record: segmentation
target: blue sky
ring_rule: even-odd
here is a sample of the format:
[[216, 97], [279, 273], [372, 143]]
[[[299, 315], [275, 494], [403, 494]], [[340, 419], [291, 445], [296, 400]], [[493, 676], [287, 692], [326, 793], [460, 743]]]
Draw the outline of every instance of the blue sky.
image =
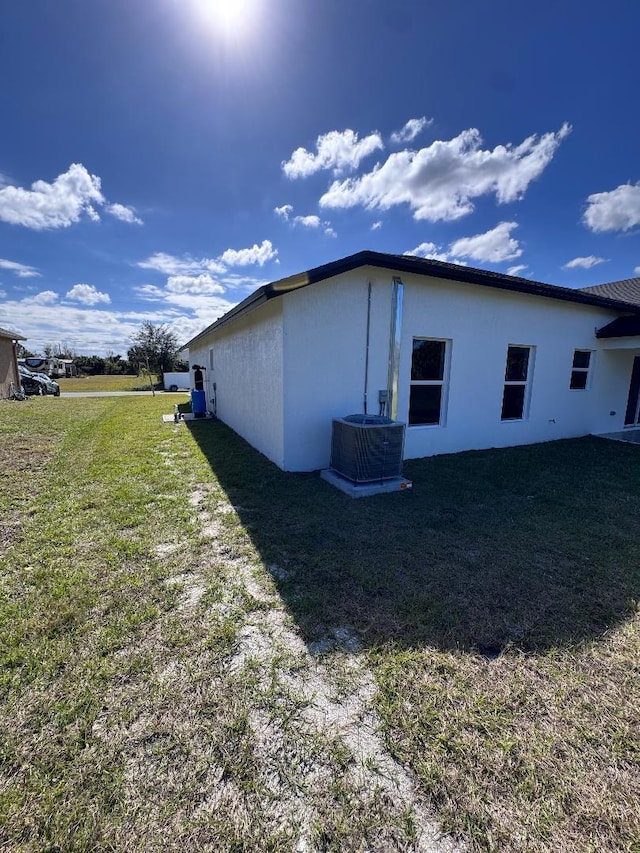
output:
[[125, 352], [142, 320], [169, 324], [184, 342], [261, 284], [364, 249], [430, 256], [567, 286], [582, 286], [640, 275], [640, 181], [637, 42], [640, 8], [637, 2], [551, 2], [359, 0], [30, 0], [3, 4], [0, 35], [0, 326], [22, 331], [35, 352], [47, 343], [68, 344], [79, 353]]

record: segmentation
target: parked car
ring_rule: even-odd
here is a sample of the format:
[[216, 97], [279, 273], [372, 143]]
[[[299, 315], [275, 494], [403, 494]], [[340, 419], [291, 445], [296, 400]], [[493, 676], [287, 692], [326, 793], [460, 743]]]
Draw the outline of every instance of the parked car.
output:
[[33, 376], [41, 380], [45, 385], [46, 390], [45, 393], [56, 396], [60, 396], [60, 388], [59, 384], [45, 373], [32, 371], [32, 376]]
[[43, 380], [22, 366], [19, 366], [19, 374], [22, 387], [27, 395], [38, 395], [43, 396], [47, 394], [47, 386]]

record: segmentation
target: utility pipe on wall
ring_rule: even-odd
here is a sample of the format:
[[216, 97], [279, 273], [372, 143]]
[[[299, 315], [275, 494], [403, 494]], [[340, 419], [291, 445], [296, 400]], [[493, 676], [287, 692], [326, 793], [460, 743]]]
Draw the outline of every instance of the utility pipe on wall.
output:
[[366, 326], [366, 339], [365, 362], [364, 391], [364, 414], [367, 415], [368, 395], [368, 380], [369, 358], [370, 336], [371, 301], [371, 296], [372, 286], [370, 281], [368, 287], [367, 321]]
[[400, 349], [402, 326], [403, 296], [403, 283], [399, 277], [394, 277], [392, 282], [391, 315], [387, 393], [386, 414], [393, 420], [397, 420], [399, 375], [400, 357]]

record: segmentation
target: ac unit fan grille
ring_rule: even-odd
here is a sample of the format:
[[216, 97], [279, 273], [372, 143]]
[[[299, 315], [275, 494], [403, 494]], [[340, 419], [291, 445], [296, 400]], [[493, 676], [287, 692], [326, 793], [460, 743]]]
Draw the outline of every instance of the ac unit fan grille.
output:
[[355, 483], [377, 482], [402, 476], [405, 424], [381, 417], [354, 415], [345, 418], [333, 420], [331, 466], [337, 473]]

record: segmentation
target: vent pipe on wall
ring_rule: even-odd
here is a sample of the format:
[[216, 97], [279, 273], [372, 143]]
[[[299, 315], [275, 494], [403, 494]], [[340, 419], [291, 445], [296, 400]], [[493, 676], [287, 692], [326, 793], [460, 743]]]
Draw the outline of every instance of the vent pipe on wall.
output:
[[370, 337], [371, 302], [371, 294], [372, 286], [370, 281], [368, 284], [368, 299], [367, 312], [366, 335], [365, 365], [364, 388], [364, 414], [367, 415], [368, 395], [368, 379], [369, 359]]
[[397, 404], [399, 379], [400, 349], [402, 326], [403, 296], [403, 283], [399, 277], [394, 277], [392, 284], [391, 313], [389, 356], [386, 412], [388, 417], [395, 421], [397, 417], [398, 402]]

